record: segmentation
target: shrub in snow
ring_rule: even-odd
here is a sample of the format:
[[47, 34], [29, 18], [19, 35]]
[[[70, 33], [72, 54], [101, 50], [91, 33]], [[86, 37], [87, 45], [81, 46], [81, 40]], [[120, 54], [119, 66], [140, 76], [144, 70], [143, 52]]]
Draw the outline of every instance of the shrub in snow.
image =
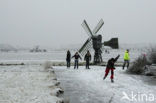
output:
[[150, 54], [149, 55], [150, 57], [149, 58], [152, 63], [152, 64], [156, 64], [156, 49], [154, 48], [152, 48]]
[[146, 71], [145, 70], [146, 65], [156, 64], [156, 48], [151, 48], [147, 55], [147, 59], [145, 55], [143, 55], [137, 58], [127, 70], [128, 73], [137, 74], [142, 74]]
[[150, 65], [146, 65], [144, 69], [145, 69], [144, 75], [145, 74], [147, 76], [154, 76], [156, 73], [153, 72], [156, 70], [155, 66]]
[[52, 63], [50, 61], [46, 61], [43, 66], [44, 66], [45, 71], [46, 70], [50, 68], [52, 68]]
[[148, 62], [145, 56], [141, 56], [137, 58], [132, 64], [133, 65], [129, 65], [131, 66], [127, 69], [127, 71], [125, 72], [135, 74], [140, 74], [144, 73], [144, 68]]

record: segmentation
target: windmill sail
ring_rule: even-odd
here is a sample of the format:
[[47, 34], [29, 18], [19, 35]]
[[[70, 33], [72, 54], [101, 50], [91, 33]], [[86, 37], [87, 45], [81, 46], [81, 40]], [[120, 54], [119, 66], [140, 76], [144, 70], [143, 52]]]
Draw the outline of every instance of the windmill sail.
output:
[[90, 37], [94, 36], [93, 35], [93, 34], [88, 25], [85, 19], [82, 24], [82, 26], [89, 36]]
[[103, 25], [104, 23], [103, 19], [101, 19], [93, 31], [94, 36], [100, 29]]
[[87, 51], [91, 49], [92, 43], [90, 38], [88, 39], [87, 40], [80, 49], [79, 52], [83, 57], [87, 52]]

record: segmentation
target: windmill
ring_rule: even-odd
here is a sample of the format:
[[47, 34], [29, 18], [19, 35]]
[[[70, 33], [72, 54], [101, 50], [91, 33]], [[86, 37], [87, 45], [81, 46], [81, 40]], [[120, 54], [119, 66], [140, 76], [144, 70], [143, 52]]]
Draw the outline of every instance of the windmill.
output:
[[102, 43], [102, 35], [99, 34], [98, 36], [97, 33], [101, 28], [104, 24], [104, 21], [101, 19], [93, 31], [90, 30], [92, 29], [90, 29], [88, 24], [87, 24], [86, 20], [83, 21], [82, 26], [88, 35], [89, 37], [80, 49], [79, 48], [79, 52], [83, 57], [86, 53], [86, 52], [92, 48], [93, 48], [95, 52], [94, 53], [94, 61], [95, 65], [97, 63], [101, 63], [102, 61], [102, 54], [101, 56], [102, 52], [102, 46], [105, 45], [103, 46], [108, 46], [114, 49], [118, 49], [119, 45], [118, 47], [118, 38], [112, 38], [111, 40], [107, 41], [106, 41]]

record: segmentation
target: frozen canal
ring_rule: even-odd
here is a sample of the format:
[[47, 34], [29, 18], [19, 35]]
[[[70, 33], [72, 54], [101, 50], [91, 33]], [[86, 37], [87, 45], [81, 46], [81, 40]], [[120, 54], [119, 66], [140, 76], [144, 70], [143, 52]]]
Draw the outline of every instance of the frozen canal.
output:
[[[105, 81], [102, 80], [104, 73], [105, 67], [93, 66], [92, 65], [91, 70], [87, 70], [83, 67], [80, 67], [80, 69], [76, 70], [73, 69], [73, 67], [70, 69], [66, 69], [66, 67], [54, 67], [57, 75], [58, 80], [61, 82], [61, 85], [65, 91], [64, 96], [65, 98], [69, 98], [70, 99], [70, 103], [155, 103], [156, 101], [156, 95], [155, 90], [156, 92], [156, 86], [148, 83], [141, 79], [141, 76], [131, 75], [127, 75], [120, 67], [116, 68], [115, 73], [115, 83], [111, 83], [110, 80], [110, 76], [109, 74]], [[142, 94], [148, 95], [145, 97], [141, 98]], [[128, 99], [123, 98], [125, 95], [125, 93], [128, 97]], [[151, 100], [150, 96], [152, 95], [155, 98]], [[136, 95], [135, 99], [134, 97], [133, 99], [132, 95]]]

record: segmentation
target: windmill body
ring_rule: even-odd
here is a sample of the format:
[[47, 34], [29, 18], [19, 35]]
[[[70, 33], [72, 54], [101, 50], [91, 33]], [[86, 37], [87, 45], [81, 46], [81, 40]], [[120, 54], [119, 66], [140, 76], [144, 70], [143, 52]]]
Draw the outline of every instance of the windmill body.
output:
[[94, 63], [98, 63], [102, 62], [102, 54], [101, 56], [102, 52], [101, 50], [102, 46], [102, 36], [100, 35], [96, 35], [98, 36], [93, 36], [92, 38], [93, 48], [95, 52], [94, 53]]
[[118, 38], [113, 38], [109, 41], [102, 43], [102, 35], [96, 35], [97, 33], [103, 25], [104, 23], [105, 22], [101, 19], [93, 31], [90, 30], [89, 26], [86, 21], [86, 20], [83, 21], [82, 26], [88, 35], [89, 37], [83, 45], [79, 50], [79, 52], [83, 57], [86, 53], [86, 52], [92, 48], [93, 48], [95, 52], [94, 53], [94, 62], [95, 64], [103, 62], [102, 61], [102, 57], [101, 53], [102, 55], [102, 49], [101, 51], [102, 45], [104, 45], [109, 46], [113, 48], [113, 49], [117, 49], [118, 47]]

